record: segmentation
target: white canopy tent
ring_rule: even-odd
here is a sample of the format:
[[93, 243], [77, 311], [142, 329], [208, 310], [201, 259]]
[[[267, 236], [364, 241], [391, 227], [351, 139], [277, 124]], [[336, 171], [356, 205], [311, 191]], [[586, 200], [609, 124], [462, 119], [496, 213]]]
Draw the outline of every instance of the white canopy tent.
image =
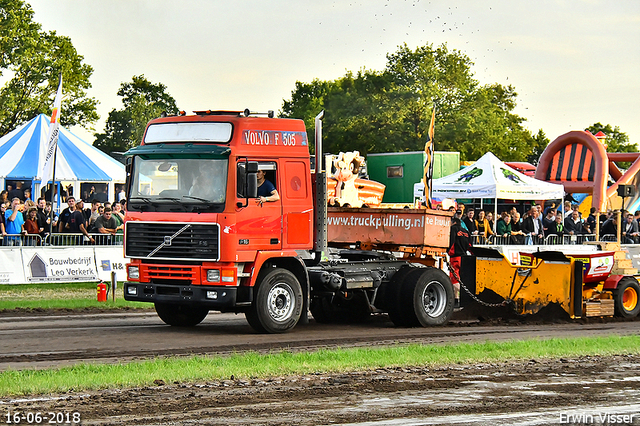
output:
[[432, 196], [439, 198], [451, 198], [455, 199], [468, 198], [476, 199], [491, 198], [495, 199], [494, 225], [497, 220], [497, 199], [520, 200], [539, 200], [562, 199], [564, 195], [564, 187], [559, 184], [553, 184], [535, 179], [525, 175], [511, 168], [501, 161], [489, 151], [472, 165], [464, 168], [453, 174], [432, 181]]

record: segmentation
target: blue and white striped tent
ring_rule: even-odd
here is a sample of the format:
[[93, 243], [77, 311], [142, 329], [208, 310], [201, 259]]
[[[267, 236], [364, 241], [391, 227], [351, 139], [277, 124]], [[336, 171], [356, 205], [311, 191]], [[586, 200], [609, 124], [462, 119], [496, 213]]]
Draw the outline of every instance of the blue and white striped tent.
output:
[[[50, 118], [41, 113], [25, 124], [0, 138], [0, 186], [4, 189], [6, 180], [12, 180], [31, 181], [34, 194], [38, 194], [41, 186], [41, 170], [44, 162]], [[110, 195], [114, 193], [113, 183], [123, 183], [125, 179], [125, 170], [124, 165], [67, 130], [60, 125], [55, 175], [56, 181], [73, 182], [75, 195], [80, 193], [80, 182], [108, 183]]]

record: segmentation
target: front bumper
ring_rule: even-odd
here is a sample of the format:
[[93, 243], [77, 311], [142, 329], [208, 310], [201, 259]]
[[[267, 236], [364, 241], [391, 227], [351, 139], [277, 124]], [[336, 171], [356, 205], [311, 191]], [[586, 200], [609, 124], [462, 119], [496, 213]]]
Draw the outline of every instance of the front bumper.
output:
[[[159, 303], [172, 303], [195, 304], [213, 309], [228, 308], [236, 306], [238, 295], [238, 287], [226, 286], [172, 285], [148, 283], [124, 282], [124, 298], [128, 301], [133, 301]], [[247, 298], [243, 295], [243, 299]]]

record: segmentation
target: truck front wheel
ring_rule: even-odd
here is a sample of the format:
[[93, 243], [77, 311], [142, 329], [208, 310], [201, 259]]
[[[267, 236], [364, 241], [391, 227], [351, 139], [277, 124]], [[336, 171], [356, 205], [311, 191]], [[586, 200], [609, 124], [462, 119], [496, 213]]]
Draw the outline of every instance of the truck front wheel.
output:
[[618, 284], [618, 286], [614, 292], [614, 304], [616, 312], [619, 316], [626, 318], [635, 318], [640, 312], [639, 296], [640, 294], [640, 286], [637, 280], [631, 277], [625, 277]]
[[155, 309], [159, 317], [167, 324], [172, 326], [187, 327], [192, 327], [202, 322], [209, 312], [208, 309], [184, 304], [159, 303], [155, 303]]
[[454, 288], [448, 276], [440, 270], [435, 268], [420, 268], [411, 272], [406, 278], [402, 286], [399, 300], [400, 308], [405, 314], [406, 325], [413, 326], [434, 326], [446, 324], [452, 315], [454, 307]]
[[276, 268], [267, 273], [258, 285], [251, 308], [245, 313], [248, 323], [257, 331], [263, 333], [282, 333], [290, 330], [296, 325], [300, 318], [303, 305], [303, 298], [301, 286], [295, 275], [284, 269]]

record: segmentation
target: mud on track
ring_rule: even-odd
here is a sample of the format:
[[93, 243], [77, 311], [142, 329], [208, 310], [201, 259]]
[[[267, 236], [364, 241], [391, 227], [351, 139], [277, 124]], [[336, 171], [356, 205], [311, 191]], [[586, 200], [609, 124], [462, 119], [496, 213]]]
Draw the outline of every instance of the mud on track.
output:
[[[561, 424], [563, 415], [588, 415], [595, 419], [608, 414], [635, 416], [629, 424], [640, 424], [640, 355], [603, 357], [591, 356], [571, 359], [475, 364], [438, 367], [390, 368], [341, 374], [314, 374], [260, 379], [231, 377], [227, 379], [193, 383], [167, 383], [157, 380], [152, 387], [68, 393], [43, 397], [0, 398], [0, 421], [6, 421], [6, 414], [16, 412], [79, 412], [84, 425], [264, 425], [365, 424], [369, 425], [464, 424], [474, 425]], [[33, 343], [34, 335], [43, 340], [52, 336], [48, 350], [29, 355], [42, 366], [81, 362], [78, 354], [96, 361], [107, 355], [118, 361], [161, 354], [218, 353], [241, 350], [312, 350], [329, 347], [376, 346], [394, 343], [447, 343], [544, 337], [636, 334], [640, 333], [640, 321], [627, 321], [591, 319], [582, 321], [545, 320], [531, 321], [489, 319], [480, 321], [459, 319], [446, 327], [409, 329], [395, 328], [384, 315], [362, 325], [322, 325], [312, 322], [283, 335], [261, 335], [253, 333], [242, 317], [225, 314], [211, 314], [202, 325], [190, 330], [179, 330], [163, 325], [152, 312], [97, 313], [93, 311], [79, 314], [56, 312], [57, 315], [16, 317], [15, 313], [2, 319], [3, 357], [12, 357], [7, 348], [13, 340], [16, 352]], [[110, 333], [113, 337], [100, 349], [101, 338]], [[56, 344], [65, 349], [57, 352], [51, 349]], [[78, 352], [69, 350], [76, 343]]]
[[197, 383], [164, 383], [158, 380], [153, 387], [53, 395], [51, 399], [1, 400], [0, 413], [20, 411], [63, 412], [79, 412], [84, 425], [303, 425], [360, 423], [380, 425], [393, 424], [489, 424], [493, 425], [538, 424], [560, 424], [563, 415], [590, 415], [595, 418], [609, 414], [633, 416], [631, 424], [640, 424], [640, 356], [620, 356], [496, 363], [483, 363], [432, 368], [390, 368], [335, 375], [317, 374], [273, 378], [268, 380], [230, 378], [226, 380]]

